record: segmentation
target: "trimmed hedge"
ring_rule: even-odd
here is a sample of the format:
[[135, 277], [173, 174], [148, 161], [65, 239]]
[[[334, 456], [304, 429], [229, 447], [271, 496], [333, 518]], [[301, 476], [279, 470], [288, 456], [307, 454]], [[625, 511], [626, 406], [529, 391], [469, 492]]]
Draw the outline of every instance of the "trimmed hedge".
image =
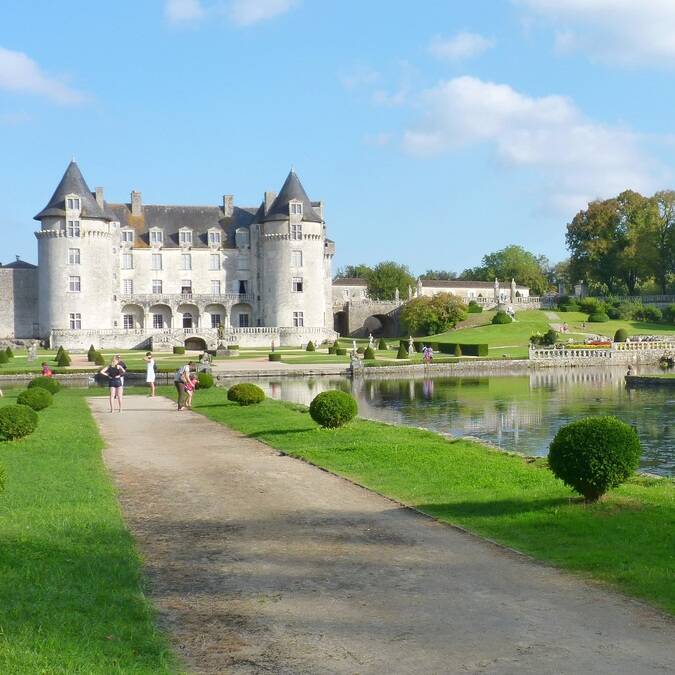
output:
[[371, 360], [375, 358], [375, 354], [374, 350], [370, 347], [367, 347], [364, 351], [364, 359], [366, 359]]
[[313, 342], [313, 341], [310, 340], [307, 344], [306, 349], [307, 352], [312, 352], [316, 351], [316, 348]]
[[608, 315], [604, 312], [597, 312], [590, 314], [588, 318], [588, 322], [595, 323], [600, 323], [607, 322], [610, 320]]
[[214, 385], [214, 380], [213, 376], [209, 373], [205, 372], [200, 372], [197, 377], [199, 388], [204, 389], [212, 388]]
[[181, 355], [185, 354], [186, 350], [184, 346], [174, 346], [173, 349], [173, 354], [180, 355]]
[[36, 411], [38, 411], [48, 407], [53, 404], [53, 395], [47, 390], [40, 387], [35, 387], [31, 389], [27, 389], [19, 394], [17, 398], [17, 403], [21, 405], [25, 405]]
[[408, 352], [404, 344], [400, 344], [397, 354], [396, 358], [399, 359], [405, 359], [409, 358]]
[[239, 403], [242, 406], [257, 404], [261, 402], [265, 399], [265, 395], [262, 389], [256, 385], [251, 383], [242, 383], [233, 386], [228, 390], [227, 395], [228, 400]]
[[6, 355], [8, 359], [14, 358], [14, 354], [10, 346], [8, 346], [5, 351]]
[[282, 354], [277, 352], [272, 352], [268, 354], [268, 360], [271, 362], [280, 362], [282, 359]]
[[346, 356], [347, 353], [347, 349], [343, 347], [337, 347], [335, 353], [340, 356]]
[[[484, 343], [471, 344], [455, 343], [438, 343], [438, 344], [429, 344], [435, 351], [439, 351], [444, 354], [471, 356], [488, 356], [489, 351], [488, 344]], [[460, 347], [460, 354], [457, 354], [456, 348]]]
[[330, 345], [328, 348], [328, 354], [336, 355], [336, 350], [337, 349], [335, 345]]
[[95, 362], [95, 357], [97, 353], [97, 351], [94, 346], [95, 345], [91, 344], [87, 352], [87, 360], [90, 362]]
[[628, 338], [628, 334], [627, 330], [623, 328], [619, 328], [615, 333], [614, 338], [614, 342], [626, 342], [627, 338]]
[[0, 364], [2, 364], [7, 363], [9, 359], [8, 358], [5, 350], [0, 350]]
[[31, 408], [25, 405], [16, 404], [18, 405], [8, 405], [0, 408], [0, 440], [12, 440], [24, 437], [31, 433], [37, 428], [38, 420], [37, 413]]
[[340, 427], [352, 420], [356, 415], [358, 411], [357, 404], [354, 398], [349, 394], [345, 392], [337, 390], [332, 390], [323, 392], [316, 396], [312, 401], [310, 405], [310, 415], [313, 420], [325, 428], [335, 428]]
[[471, 300], [468, 304], [468, 313], [474, 313], [478, 314], [483, 312], [483, 307], [473, 300]]
[[607, 490], [620, 484], [633, 474], [638, 465], [642, 451], [636, 431], [629, 425], [615, 417], [605, 416], [603, 417], [589, 417], [566, 425], [558, 431], [549, 448], [548, 463], [553, 473], [567, 485], [584, 496], [587, 501], [597, 501]]
[[505, 312], [499, 309], [496, 313], [490, 322], [494, 325], [510, 324], [512, 322], [512, 318]]
[[379, 342], [378, 343], [378, 350], [387, 350], [387, 344], [384, 338], [380, 338]]
[[66, 350], [62, 350], [60, 354], [57, 359], [57, 365], [60, 367], [67, 367], [71, 365], [71, 360], [70, 356]]
[[462, 356], [462, 349], [460, 345], [461, 344], [455, 344], [454, 355], [455, 356], [459, 357]]
[[33, 379], [28, 383], [27, 387], [30, 389], [36, 387], [40, 388], [45, 389], [52, 394], [55, 394], [59, 392], [61, 388], [60, 382], [50, 377], [40, 376]]

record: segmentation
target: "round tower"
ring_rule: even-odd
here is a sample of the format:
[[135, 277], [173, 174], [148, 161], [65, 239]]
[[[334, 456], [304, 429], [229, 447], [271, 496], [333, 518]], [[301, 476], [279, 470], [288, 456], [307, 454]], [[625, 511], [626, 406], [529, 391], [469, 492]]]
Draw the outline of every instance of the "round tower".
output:
[[34, 217], [41, 223], [41, 229], [35, 233], [38, 241], [38, 311], [40, 335], [47, 338], [52, 329], [110, 329], [113, 306], [112, 271], [113, 256], [110, 218], [91, 193], [76, 163], [71, 161], [47, 206]]
[[308, 197], [293, 169], [289, 174], [278, 196], [266, 194], [260, 217], [259, 241], [261, 280], [262, 323], [267, 326], [288, 327], [324, 327], [327, 320], [325, 254], [325, 228], [322, 217]]

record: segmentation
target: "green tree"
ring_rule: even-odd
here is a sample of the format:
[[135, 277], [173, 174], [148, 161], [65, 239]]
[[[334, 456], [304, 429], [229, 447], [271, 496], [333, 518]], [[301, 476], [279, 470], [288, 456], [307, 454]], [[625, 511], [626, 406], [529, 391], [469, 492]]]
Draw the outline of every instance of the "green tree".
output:
[[336, 274], [336, 278], [362, 278], [366, 279], [372, 270], [370, 267], [364, 264], [358, 264], [356, 265], [348, 265], [343, 268], [339, 268]]
[[655, 194], [652, 200], [655, 206], [657, 213], [652, 222], [652, 227], [647, 229], [649, 233], [645, 240], [645, 255], [649, 256], [653, 270], [653, 275], [660, 287], [663, 294], [667, 293], [667, 285], [669, 277], [675, 273], [675, 191], [662, 191]]
[[452, 280], [457, 279], [458, 274], [452, 271], [436, 270], [430, 269], [420, 275], [420, 279], [448, 280]]
[[391, 261], [379, 262], [366, 276], [369, 297], [376, 300], [394, 300], [397, 287], [402, 297], [406, 296], [408, 286], [414, 285], [414, 280], [407, 266]]
[[466, 318], [467, 308], [458, 297], [448, 293], [440, 293], [432, 297], [423, 296], [415, 298], [405, 305], [401, 312], [401, 320], [411, 335], [429, 335], [441, 333], [450, 329], [458, 322]]

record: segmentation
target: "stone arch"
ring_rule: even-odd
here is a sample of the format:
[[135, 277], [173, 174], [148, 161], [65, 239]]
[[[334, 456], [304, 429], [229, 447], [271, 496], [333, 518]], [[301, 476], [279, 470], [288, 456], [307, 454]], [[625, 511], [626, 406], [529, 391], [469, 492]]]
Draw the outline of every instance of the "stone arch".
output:
[[185, 340], [184, 345], [186, 350], [191, 351], [196, 351], [205, 352], [207, 349], [207, 345], [206, 341], [202, 338], [197, 336], [191, 336]]
[[210, 328], [216, 328], [220, 325], [227, 326], [227, 311], [225, 305], [218, 303], [212, 303], [205, 306], [203, 314], [203, 327]]
[[[134, 303], [128, 303], [123, 306], [121, 310], [120, 327], [124, 329], [144, 329], [144, 310], [141, 305]], [[129, 325], [129, 318], [130, 316], [132, 325]]]
[[363, 325], [363, 331], [365, 336], [371, 334], [376, 338], [388, 336], [391, 330], [390, 321], [386, 315], [382, 314], [373, 314], [366, 318]]
[[[249, 327], [253, 325], [253, 310], [251, 305], [247, 303], [237, 303], [231, 308], [230, 320], [231, 326], [235, 328], [244, 327]], [[248, 316], [247, 320], [242, 317]]]
[[345, 337], [349, 336], [349, 329], [347, 312], [343, 310], [335, 312], [333, 318], [334, 325], [334, 329], [341, 337]]
[[[148, 328], [152, 328], [157, 329], [161, 328], [166, 329], [172, 327], [173, 319], [173, 314], [171, 309], [168, 305], [159, 303], [151, 306], [148, 311], [149, 315], [149, 324]], [[159, 324], [159, 319], [155, 317], [161, 317], [161, 327]]]
[[194, 329], [200, 326], [199, 317], [200, 319], [200, 313], [198, 308], [195, 304], [189, 303], [182, 303], [177, 307], [177, 312], [179, 315], [179, 327], [186, 329]]

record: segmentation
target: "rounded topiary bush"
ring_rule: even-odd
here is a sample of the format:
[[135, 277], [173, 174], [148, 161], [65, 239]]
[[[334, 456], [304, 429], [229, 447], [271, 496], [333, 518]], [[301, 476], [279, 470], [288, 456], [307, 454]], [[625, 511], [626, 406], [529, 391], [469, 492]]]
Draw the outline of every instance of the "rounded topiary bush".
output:
[[316, 350], [316, 348], [312, 340], [307, 343], [306, 350], [306, 351], [311, 352], [317, 351]]
[[52, 394], [55, 394], [59, 392], [61, 387], [59, 382], [53, 378], [49, 377], [40, 376], [31, 380], [27, 385], [29, 389], [36, 387], [40, 388], [45, 389]]
[[282, 357], [282, 353], [273, 352], [268, 354], [268, 360], [271, 362], [277, 362], [281, 361]]
[[310, 405], [310, 414], [313, 420], [323, 427], [330, 428], [336, 428], [342, 426], [352, 420], [358, 412], [356, 400], [349, 394], [342, 391], [334, 390], [323, 392], [316, 396], [312, 401]]
[[596, 501], [609, 489], [618, 485], [629, 477], [637, 469], [641, 453], [641, 446], [636, 432], [631, 426], [614, 417], [589, 417], [566, 425], [558, 431], [549, 448], [548, 462], [553, 473], [570, 487], [581, 494], [589, 501]]
[[214, 385], [214, 380], [213, 376], [209, 373], [205, 372], [200, 372], [197, 377], [199, 388], [204, 389], [212, 388]]
[[70, 356], [66, 350], [62, 350], [57, 360], [57, 365], [60, 367], [66, 367], [71, 365], [71, 360]]
[[387, 350], [387, 344], [384, 338], [380, 338], [379, 342], [378, 343], [378, 350]]
[[628, 334], [627, 330], [623, 328], [619, 328], [615, 333], [614, 338], [614, 342], [626, 342], [627, 338], [628, 338]]
[[233, 386], [228, 390], [227, 395], [228, 400], [238, 403], [243, 406], [248, 405], [257, 404], [261, 402], [265, 399], [265, 395], [262, 389], [255, 384], [247, 383], [242, 383]]
[[3, 364], [8, 362], [8, 358], [5, 350], [0, 350], [0, 364]]
[[8, 346], [5, 351], [7, 358], [10, 359], [14, 357], [13, 351], [12, 350], [10, 346]]
[[96, 352], [94, 356], [94, 361], [95, 365], [100, 366], [104, 366], [105, 364], [105, 360], [103, 356], [100, 352]]
[[369, 346], [364, 350], [363, 356], [364, 354], [364, 359], [374, 359], [375, 357], [375, 353], [373, 349]]
[[510, 324], [512, 321], [511, 317], [505, 312], [501, 310], [499, 310], [492, 319], [491, 323], [495, 325]]
[[589, 315], [588, 321], [592, 323], [599, 323], [606, 322], [610, 320], [608, 315], [604, 312], [596, 312]]
[[482, 313], [483, 311], [483, 307], [476, 302], [475, 300], [471, 300], [468, 305], [468, 313]]
[[47, 390], [40, 387], [35, 387], [21, 392], [17, 398], [17, 403], [19, 404], [28, 406], [34, 410], [38, 411], [50, 406], [53, 402], [53, 395]]
[[407, 359], [408, 357], [408, 352], [404, 345], [400, 343], [397, 354], [396, 358], [399, 359]]
[[173, 349], [173, 354], [180, 355], [181, 355], [185, 354], [185, 350], [186, 351], [184, 346], [174, 346]]
[[36, 429], [38, 421], [37, 413], [30, 407], [18, 404], [16, 405], [10, 405], [0, 408], [0, 440], [11, 440], [24, 437], [30, 434]]
[[345, 356], [347, 353], [347, 349], [343, 347], [337, 347], [335, 353], [340, 356]]

